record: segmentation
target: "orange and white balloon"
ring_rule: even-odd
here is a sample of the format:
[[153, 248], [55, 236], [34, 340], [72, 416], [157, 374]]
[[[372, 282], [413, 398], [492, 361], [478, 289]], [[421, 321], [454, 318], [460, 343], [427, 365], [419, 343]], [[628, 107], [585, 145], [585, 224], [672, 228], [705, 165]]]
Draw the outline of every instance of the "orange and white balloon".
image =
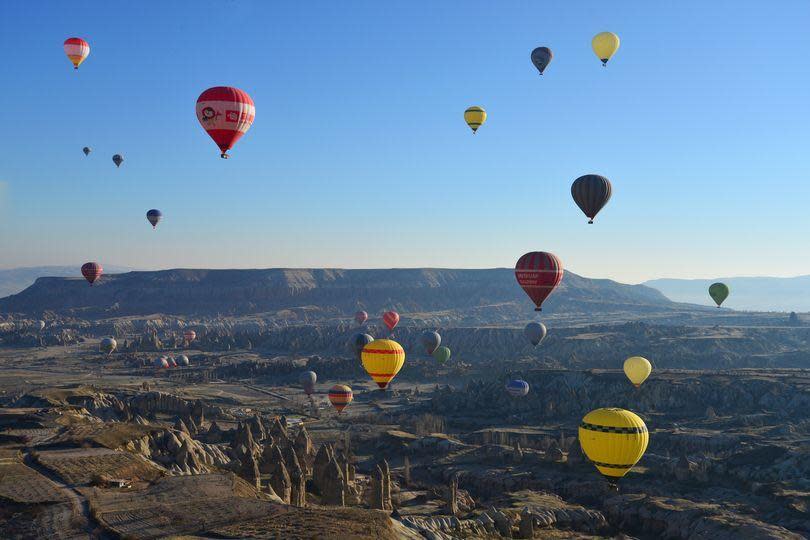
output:
[[78, 69], [79, 65], [90, 55], [90, 47], [87, 41], [83, 39], [75, 37], [66, 39], [63, 45], [65, 53], [73, 64], [75, 69]]

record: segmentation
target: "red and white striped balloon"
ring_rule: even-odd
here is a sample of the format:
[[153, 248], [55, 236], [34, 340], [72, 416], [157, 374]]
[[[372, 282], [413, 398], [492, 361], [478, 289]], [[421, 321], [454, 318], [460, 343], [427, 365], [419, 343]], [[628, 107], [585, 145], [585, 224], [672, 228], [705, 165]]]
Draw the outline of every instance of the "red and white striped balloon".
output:
[[90, 45], [83, 39], [75, 37], [66, 39], [63, 45], [64, 51], [74, 66], [74, 69], [78, 69], [79, 65], [90, 55]]
[[199, 97], [196, 104], [196, 113], [201, 125], [220, 148], [222, 158], [229, 158], [227, 151], [250, 129], [255, 117], [255, 107], [252, 99], [246, 92], [232, 87], [213, 87], [203, 92]]
[[393, 331], [393, 330], [399, 322], [400, 318], [399, 314], [395, 311], [388, 311], [383, 314], [383, 321], [385, 325], [389, 328], [389, 331]]

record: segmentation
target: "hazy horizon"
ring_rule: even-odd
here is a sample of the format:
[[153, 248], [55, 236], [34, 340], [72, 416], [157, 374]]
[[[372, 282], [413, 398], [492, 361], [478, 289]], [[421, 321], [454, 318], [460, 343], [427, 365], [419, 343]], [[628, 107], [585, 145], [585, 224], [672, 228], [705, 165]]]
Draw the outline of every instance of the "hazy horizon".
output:
[[[136, 267], [107, 262], [102, 266], [106, 269], [115, 268], [117, 273], [131, 271], [147, 272], [152, 271], [187, 270], [258, 270], [281, 269], [324, 269], [357, 270], [417, 269], [477, 270], [495, 269], [510, 269], [512, 266], [484, 266], [476, 267], [472, 266], [464, 267], [442, 266], [203, 266], [196, 267], [190, 266]], [[808, 277], [810, 274], [784, 275], [744, 275], [679, 277], [668, 275], [637, 281], [625, 281], [603, 276], [586, 274], [570, 268], [565, 268], [565, 270], [590, 279], [608, 279], [628, 284], [646, 284], [650, 282], [671, 280], [688, 282], [693, 281], [745, 279], [790, 279]], [[17, 266], [0, 266], [0, 272], [21, 271], [26, 269], [75, 267], [77, 277], [81, 277], [80, 267], [82, 263], [74, 262], [75, 263]]]

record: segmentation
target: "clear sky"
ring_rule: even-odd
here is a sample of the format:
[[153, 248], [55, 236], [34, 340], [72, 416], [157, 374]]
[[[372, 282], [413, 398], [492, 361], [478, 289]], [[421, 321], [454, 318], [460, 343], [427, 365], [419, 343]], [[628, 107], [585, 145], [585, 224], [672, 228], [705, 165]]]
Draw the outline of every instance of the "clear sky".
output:
[[[509, 267], [527, 250], [551, 250], [575, 273], [632, 282], [659, 277], [710, 277], [720, 275], [792, 275], [810, 273], [807, 202], [810, 198], [810, 1], [710, 1], [651, 2], [527, 1], [292, 2], [201, 0], [190, 2], [5, 2], [0, 9], [0, 44], [5, 52], [1, 80], [5, 130], [0, 131], [0, 267], [97, 262], [144, 268], [193, 267]], [[252, 128], [224, 161], [195, 118], [195, 100], [204, 89], [218, 85], [237, 86], [252, 95], [258, 112]], [[601, 173], [613, 181], [614, 197], [591, 226], [570, 198], [570, 182], [585, 173]], [[623, 45], [605, 69], [590, 49], [591, 36], [606, 29], [618, 33]], [[93, 48], [77, 73], [62, 52], [62, 42], [71, 35], [85, 38]], [[464, 108], [474, 104], [487, 108], [489, 119], [474, 137], [462, 120]], [[541, 79], [530, 63], [529, 51], [542, 44], [554, 50], [554, 60]], [[164, 220], [154, 232], [144, 216], [153, 207], [164, 211]], [[110, 158], [123, 153], [125, 163], [117, 170]]]

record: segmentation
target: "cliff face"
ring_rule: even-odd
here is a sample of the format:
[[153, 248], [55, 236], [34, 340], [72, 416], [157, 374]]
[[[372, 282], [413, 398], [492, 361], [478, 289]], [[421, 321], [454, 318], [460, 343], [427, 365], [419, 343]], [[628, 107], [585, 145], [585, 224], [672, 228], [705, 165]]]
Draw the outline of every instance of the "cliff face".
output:
[[[264, 313], [309, 306], [313, 317], [319, 319], [343, 317], [363, 308], [373, 315], [389, 308], [411, 314], [455, 311], [461, 319], [468, 312], [481, 322], [501, 322], [515, 312], [524, 316], [534, 308], [517, 284], [512, 269], [457, 270], [449, 269], [397, 269], [375, 270], [309, 269], [226, 270], [178, 270], [104, 275], [92, 288], [81, 278], [40, 278], [23, 292], [0, 300], [0, 311], [16, 313], [35, 314], [47, 311], [90, 318], [158, 313], [207, 316]], [[587, 313], [633, 310], [637, 312], [674, 310], [676, 306], [656, 290], [641, 285], [626, 285], [607, 280], [592, 280], [566, 271], [562, 285], [547, 301], [545, 310]]]

